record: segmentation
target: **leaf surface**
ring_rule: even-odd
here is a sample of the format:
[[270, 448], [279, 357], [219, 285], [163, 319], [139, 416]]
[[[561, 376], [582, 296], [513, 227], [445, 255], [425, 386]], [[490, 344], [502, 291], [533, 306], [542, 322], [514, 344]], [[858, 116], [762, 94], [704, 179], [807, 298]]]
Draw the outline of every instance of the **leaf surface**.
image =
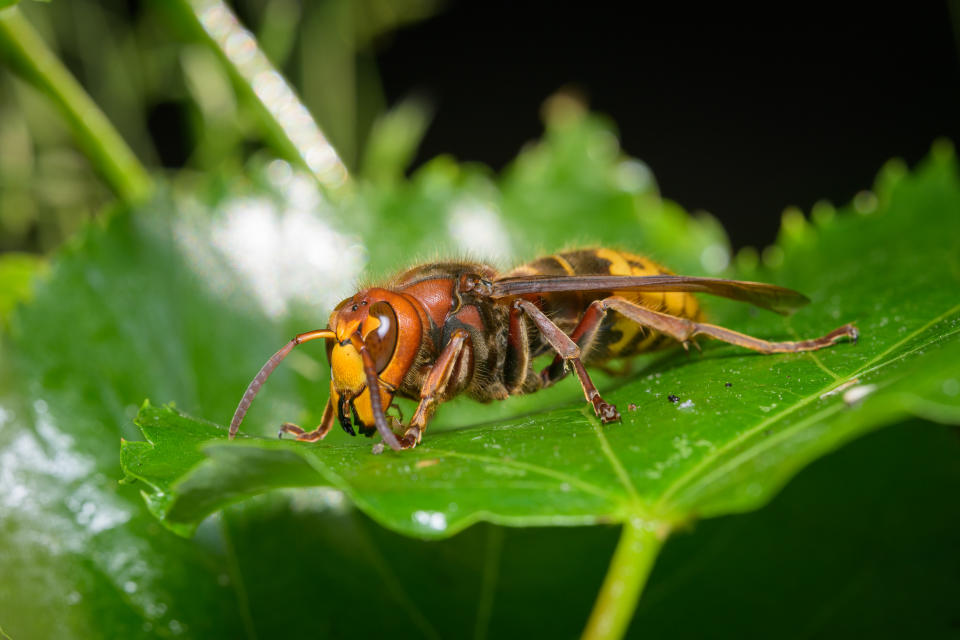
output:
[[[371, 441], [337, 432], [313, 447], [275, 440], [276, 426], [287, 419], [310, 426], [320, 419], [328, 382], [322, 345], [303, 345], [271, 378], [243, 425], [248, 437], [228, 444], [223, 430], [245, 386], [264, 360], [294, 333], [324, 325], [331, 305], [352, 291], [361, 269], [375, 278], [421, 258], [472, 251], [503, 266], [572, 244], [615, 245], [652, 255], [682, 273], [716, 276], [730, 254], [721, 228], [710, 217], [692, 217], [660, 197], [644, 165], [621, 155], [610, 127], [592, 118], [552, 124], [544, 140], [524, 152], [503, 176], [440, 158], [405, 181], [385, 186], [359, 185], [355, 197], [335, 206], [322, 200], [307, 180], [274, 167], [246, 181], [228, 177], [186, 197], [162, 196], [150, 206], [114, 214], [63, 251], [29, 303], [13, 312], [0, 363], [0, 574], [18, 579], [0, 582], [0, 624], [13, 637], [176, 636], [257, 637], [295, 628], [307, 635], [318, 623], [294, 597], [320, 590], [345, 617], [325, 616], [323, 625], [374, 632], [388, 618], [409, 636], [452, 635], [464, 628], [463, 598], [481, 631], [501, 629], [515, 592], [497, 586], [498, 536], [504, 535], [502, 572], [527, 557], [529, 580], [576, 539], [582, 563], [563, 574], [593, 595], [615, 534], [611, 528], [567, 529], [546, 539], [542, 530], [504, 534], [494, 526], [472, 527], [440, 549], [396, 535], [444, 538], [478, 520], [519, 525], [616, 522], [634, 513], [668, 525], [694, 517], [756, 508], [807, 462], [871, 429], [913, 414], [951, 424], [957, 422], [957, 185], [955, 160], [942, 152], [908, 177], [894, 167], [880, 176], [872, 213], [840, 212], [816, 226], [785, 227], [781, 265], [768, 270], [741, 265], [726, 273], [799, 288], [814, 302], [790, 320], [717, 300], [709, 304], [713, 320], [772, 339], [823, 333], [849, 320], [859, 323], [862, 342], [807, 356], [760, 356], [713, 343], [699, 357], [670, 351], [640, 358], [628, 378], [595, 375], [599, 388], [623, 410], [624, 423], [601, 428], [585, 410], [574, 379], [541, 393], [483, 407], [461, 399], [441, 408], [420, 449], [372, 456]], [[852, 377], [876, 389], [849, 407], [838, 394], [819, 397]], [[359, 596], [405, 612], [401, 619], [370, 615]], [[567, 619], [583, 620], [591, 596], [570, 596]], [[304, 574], [275, 569], [309, 557]], [[383, 531], [345, 506], [351, 503], [391, 531]], [[290, 539], [278, 557], [263, 548]], [[452, 575], [476, 577], [449, 589]], [[203, 519], [230, 503], [222, 518]]]
[[862, 213], [851, 208], [821, 218], [816, 227], [796, 218], [781, 232], [779, 265], [760, 272], [744, 267], [733, 276], [774, 282], [806, 292], [814, 303], [787, 319], [723, 301], [709, 302], [713, 322], [774, 340], [821, 336], [842, 323], [856, 323], [862, 340], [813, 353], [764, 356], [725, 344], [707, 344], [702, 356], [688, 357], [677, 351], [642, 358], [640, 371], [625, 380], [604, 380], [603, 394], [621, 408], [623, 423], [602, 427], [577, 397], [575, 380], [564, 381], [572, 402], [484, 422], [481, 412], [462, 401], [440, 410], [445, 428], [430, 429], [421, 446], [412, 451], [371, 456], [369, 442], [335, 436], [314, 445], [260, 440], [225, 442], [222, 431], [204, 434], [168, 426], [190, 419], [170, 408], [145, 407], [139, 418], [149, 442], [125, 444], [125, 469], [131, 476], [154, 484], [155, 478], [129, 461], [171, 458], [171, 450], [153, 437], [176, 438], [178, 448], [200, 450], [207, 459], [198, 465], [186, 457], [174, 482], [165, 479], [163, 520], [177, 527], [192, 526], [223, 505], [276, 487], [314, 485], [338, 488], [371, 517], [394, 530], [423, 537], [447, 536], [479, 520], [519, 526], [615, 522], [634, 514], [670, 527], [694, 517], [751, 510], [766, 502], [790, 477], [811, 460], [872, 429], [915, 415], [952, 424], [960, 418], [957, 375], [960, 358], [960, 269], [956, 258], [960, 255], [960, 193], [953, 156], [942, 150], [911, 176], [894, 162], [881, 175], [871, 204]]

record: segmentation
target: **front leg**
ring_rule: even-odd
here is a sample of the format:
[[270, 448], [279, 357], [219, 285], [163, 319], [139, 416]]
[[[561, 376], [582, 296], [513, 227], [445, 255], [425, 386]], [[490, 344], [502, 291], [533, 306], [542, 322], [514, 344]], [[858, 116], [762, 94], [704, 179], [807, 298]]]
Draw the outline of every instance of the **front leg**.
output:
[[296, 425], [291, 423], [284, 423], [280, 428], [278, 432], [278, 438], [282, 439], [285, 432], [295, 436], [297, 441], [313, 442], [323, 439], [330, 430], [333, 424], [334, 413], [332, 403], [328, 398], [328, 400], [320, 423], [314, 431], [308, 432]]
[[472, 349], [470, 334], [467, 330], [461, 328], [454, 331], [452, 337], [442, 351], [426, 377], [420, 392], [420, 401], [412, 418], [409, 426], [400, 441], [402, 448], [412, 448], [419, 443], [426, 428], [427, 422], [439, 403], [446, 399], [452, 386], [456, 387], [459, 380], [452, 380], [452, 375], [460, 356], [467, 350]]

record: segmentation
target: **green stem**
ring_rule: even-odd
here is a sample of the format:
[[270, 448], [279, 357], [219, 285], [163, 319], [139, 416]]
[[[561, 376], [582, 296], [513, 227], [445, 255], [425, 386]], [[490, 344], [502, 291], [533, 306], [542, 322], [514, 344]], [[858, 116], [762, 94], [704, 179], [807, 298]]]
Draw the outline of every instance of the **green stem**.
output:
[[630, 622], [642, 591], [662, 544], [654, 523], [634, 517], [624, 522], [620, 539], [582, 637], [585, 640], [615, 640], [623, 637]]
[[201, 34], [203, 39], [218, 55], [238, 85], [255, 106], [255, 112], [267, 135], [267, 139], [281, 155], [307, 168], [328, 192], [336, 192], [348, 182], [348, 172], [341, 158], [289, 84], [268, 60], [251, 33], [244, 28], [223, 0], [163, 0], [162, 5], [179, 24], [189, 28], [194, 35]]
[[12, 66], [22, 77], [48, 96], [61, 112], [71, 128], [79, 145], [119, 198], [127, 202], [142, 200], [151, 191], [151, 180], [147, 172], [107, 118], [16, 7], [0, 9], [0, 51], [5, 52]]

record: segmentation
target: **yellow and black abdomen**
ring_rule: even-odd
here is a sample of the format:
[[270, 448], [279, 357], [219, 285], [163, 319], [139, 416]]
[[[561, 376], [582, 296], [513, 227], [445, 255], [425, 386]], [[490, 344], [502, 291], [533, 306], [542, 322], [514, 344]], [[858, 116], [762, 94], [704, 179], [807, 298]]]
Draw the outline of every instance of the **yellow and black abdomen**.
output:
[[[544, 257], [513, 270], [509, 275], [620, 275], [647, 276], [671, 274], [665, 267], [645, 257], [618, 250], [602, 248], [567, 251]], [[542, 295], [542, 310], [567, 333], [571, 333], [592, 301], [613, 295], [619, 295], [652, 310], [675, 316], [698, 320], [702, 319], [701, 310], [697, 300], [690, 293], [674, 292], [649, 292], [615, 291], [611, 292], [582, 292]], [[627, 357], [673, 344], [673, 340], [657, 332], [641, 326], [611, 309], [605, 317], [595, 340], [585, 355], [585, 362], [601, 362], [612, 358]]]

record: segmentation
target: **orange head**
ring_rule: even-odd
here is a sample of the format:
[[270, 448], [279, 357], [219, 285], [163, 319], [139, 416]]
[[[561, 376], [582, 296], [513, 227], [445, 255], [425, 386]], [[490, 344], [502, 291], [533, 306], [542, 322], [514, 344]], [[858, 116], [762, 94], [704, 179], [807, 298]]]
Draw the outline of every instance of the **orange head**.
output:
[[327, 339], [327, 352], [331, 367], [331, 402], [336, 408], [341, 426], [349, 435], [355, 435], [351, 415], [364, 434], [369, 435], [378, 430], [385, 442], [397, 451], [402, 447], [390, 429], [384, 413], [417, 357], [423, 336], [422, 310], [412, 298], [380, 288], [372, 288], [360, 292], [339, 304], [333, 312], [327, 329], [314, 330], [297, 335], [266, 362], [247, 388], [230, 423], [229, 438], [235, 437], [252, 401], [269, 376], [296, 345], [316, 339]]
[[360, 292], [340, 303], [331, 314], [329, 328], [337, 336], [326, 344], [331, 370], [331, 403], [336, 409], [340, 424], [347, 433], [355, 435], [350, 416], [364, 434], [371, 435], [375, 432], [375, 415], [361, 353], [364, 348], [372, 359], [377, 375], [381, 409], [385, 411], [406, 374], [413, 364], [421, 345], [422, 329], [420, 315], [409, 298], [382, 288], [371, 288]]

